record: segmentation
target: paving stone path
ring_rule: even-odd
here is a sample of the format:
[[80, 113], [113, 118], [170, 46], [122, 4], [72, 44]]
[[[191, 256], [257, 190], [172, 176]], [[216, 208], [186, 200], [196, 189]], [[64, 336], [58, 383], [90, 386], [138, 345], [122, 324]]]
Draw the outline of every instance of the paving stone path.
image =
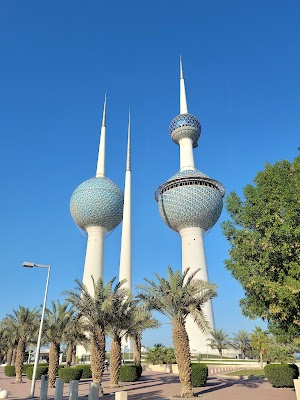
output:
[[[294, 389], [285, 388], [279, 389], [273, 388], [267, 381], [259, 379], [237, 379], [216, 375], [213, 371], [209, 371], [214, 373], [209, 378], [205, 387], [194, 389], [195, 394], [199, 396], [199, 400], [297, 400]], [[105, 371], [103, 385], [105, 394], [111, 394], [111, 396], [105, 396], [106, 400], [114, 399], [114, 391], [126, 390], [128, 394], [128, 400], [146, 400], [169, 399], [180, 393], [180, 383], [177, 375], [172, 374], [149, 372], [144, 372], [140, 381], [132, 383], [127, 383], [116, 389], [109, 389], [109, 373]], [[9, 400], [25, 400], [30, 394], [31, 381], [24, 377], [24, 383], [18, 384], [14, 384], [14, 378], [5, 377], [3, 371], [3, 367], [0, 367], [0, 388], [9, 391]], [[89, 384], [91, 380], [82, 380], [79, 384], [79, 400], [87, 400]], [[66, 384], [64, 390], [64, 400], [68, 400], [69, 389], [69, 385]], [[39, 398], [40, 388], [40, 381], [37, 381], [35, 394], [37, 399]], [[54, 400], [54, 389], [49, 389], [48, 394], [48, 400]]]

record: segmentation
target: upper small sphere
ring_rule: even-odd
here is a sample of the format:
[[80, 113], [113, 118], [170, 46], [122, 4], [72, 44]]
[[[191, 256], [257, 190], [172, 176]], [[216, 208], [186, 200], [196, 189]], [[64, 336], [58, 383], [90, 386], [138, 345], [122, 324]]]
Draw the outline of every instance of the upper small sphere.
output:
[[198, 140], [200, 136], [201, 132], [201, 126], [199, 120], [192, 114], [187, 113], [185, 114], [180, 114], [175, 117], [171, 122], [169, 128], [170, 134], [173, 141], [177, 144], [179, 144], [179, 141], [184, 138], [188, 138], [192, 139], [193, 143], [193, 147], [198, 147]]
[[123, 212], [123, 204], [124, 200], [122, 191], [116, 184], [106, 177], [95, 177], [85, 181], [76, 188], [71, 197], [70, 204], [70, 208], [71, 214], [76, 224], [82, 228], [85, 229], [90, 226], [100, 226], [105, 228], [109, 231], [117, 227], [122, 220]]

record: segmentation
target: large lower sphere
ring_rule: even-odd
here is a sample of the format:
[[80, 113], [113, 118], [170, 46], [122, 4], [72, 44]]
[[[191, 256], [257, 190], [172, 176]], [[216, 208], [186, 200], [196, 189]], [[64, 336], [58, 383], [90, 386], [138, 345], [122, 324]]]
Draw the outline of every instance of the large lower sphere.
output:
[[[210, 186], [196, 184], [178, 185], [174, 184], [174, 187], [162, 192], [158, 197], [158, 203], [160, 215], [166, 224], [174, 231], [179, 231], [184, 228], [191, 227], [199, 227], [207, 231], [216, 223], [220, 216], [223, 206], [222, 194], [218, 188]], [[185, 171], [185, 173], [180, 173], [171, 178], [168, 182], [171, 182], [177, 178], [185, 178], [185, 175], [207, 177], [199, 171]]]
[[78, 186], [72, 194], [70, 202], [70, 208], [71, 214], [76, 224], [85, 230], [89, 226], [100, 226], [106, 228], [108, 232], [118, 226], [122, 219], [123, 213], [123, 201], [124, 203], [123, 193], [118, 186], [106, 177], [96, 177], [87, 180]]

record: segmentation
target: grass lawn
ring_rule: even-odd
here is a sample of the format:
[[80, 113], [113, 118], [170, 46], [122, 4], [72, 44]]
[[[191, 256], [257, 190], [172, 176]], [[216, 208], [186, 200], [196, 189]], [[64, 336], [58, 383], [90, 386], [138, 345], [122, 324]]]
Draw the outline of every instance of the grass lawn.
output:
[[265, 378], [265, 374], [263, 369], [252, 369], [248, 370], [241, 370], [228, 373], [225, 375], [232, 376], [239, 376], [260, 377]]

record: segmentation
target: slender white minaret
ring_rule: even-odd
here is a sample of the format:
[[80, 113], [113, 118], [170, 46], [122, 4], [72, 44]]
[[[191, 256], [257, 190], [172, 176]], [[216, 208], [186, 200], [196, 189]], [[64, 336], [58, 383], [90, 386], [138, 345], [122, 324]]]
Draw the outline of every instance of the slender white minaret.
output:
[[83, 282], [86, 286], [91, 294], [93, 294], [93, 286], [91, 276], [97, 281], [100, 277], [103, 278], [104, 268], [104, 241], [106, 233], [118, 226], [122, 219], [123, 209], [123, 194], [120, 188], [113, 182], [105, 176], [105, 152], [106, 130], [106, 97], [105, 95], [104, 104], [97, 164], [96, 172], [96, 176], [87, 180], [77, 187], [73, 193], [70, 202], [70, 208], [71, 214], [76, 224], [86, 231], [88, 235], [83, 277]]
[[131, 171], [130, 136], [130, 114], [129, 112], [128, 127], [128, 140], [127, 147], [126, 168], [125, 177], [124, 200], [123, 217], [121, 246], [120, 263], [119, 280], [127, 279], [123, 286], [131, 290], [132, 290], [132, 257], [131, 226]]
[[[221, 213], [223, 203], [222, 199], [225, 192], [223, 185], [204, 174], [195, 168], [193, 148], [197, 147], [201, 129], [200, 123], [196, 117], [188, 112], [184, 78], [181, 57], [180, 59], [180, 114], [173, 119], [170, 125], [170, 132], [172, 140], [180, 146], [180, 171], [157, 189], [155, 197], [158, 202], [160, 214], [167, 225], [172, 229], [180, 234], [182, 242], [182, 272], [189, 268], [193, 272], [200, 269], [195, 277], [208, 282], [208, 276], [204, 245], [204, 233], [216, 223]], [[186, 325], [189, 338], [191, 352], [205, 352], [209, 335], [203, 334], [192, 319], [188, 318]], [[214, 329], [214, 320], [211, 300], [209, 301], [203, 307], [211, 329]]]

